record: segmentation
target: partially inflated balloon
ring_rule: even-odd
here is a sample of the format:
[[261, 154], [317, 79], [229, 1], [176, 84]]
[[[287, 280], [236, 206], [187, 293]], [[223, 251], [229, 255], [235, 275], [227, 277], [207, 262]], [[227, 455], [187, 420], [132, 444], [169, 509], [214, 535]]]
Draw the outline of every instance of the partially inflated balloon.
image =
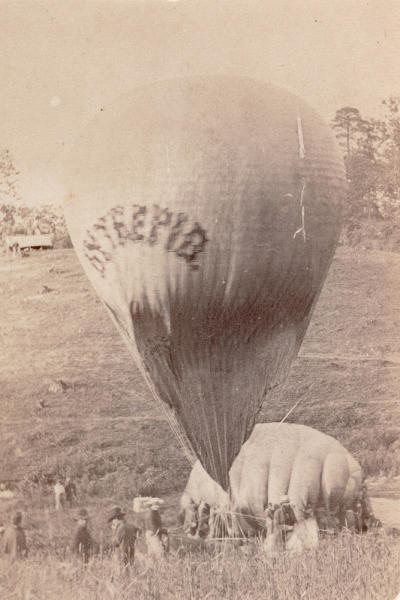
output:
[[284, 379], [301, 343], [332, 258], [339, 232], [339, 209], [346, 189], [343, 166], [330, 130], [310, 108], [294, 96], [263, 83], [241, 78], [213, 77], [165, 81], [134, 90], [101, 113], [77, 141], [69, 170], [66, 216], [73, 243], [86, 272], [129, 345], [156, 398], [160, 399], [174, 428], [191, 457], [197, 456], [211, 476], [227, 489], [229, 467], [252, 430], [258, 412], [269, 390]]

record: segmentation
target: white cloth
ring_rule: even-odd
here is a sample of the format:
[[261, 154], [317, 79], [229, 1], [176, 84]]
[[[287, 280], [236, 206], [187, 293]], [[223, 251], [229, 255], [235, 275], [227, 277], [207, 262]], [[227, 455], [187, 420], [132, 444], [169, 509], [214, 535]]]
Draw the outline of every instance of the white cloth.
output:
[[145, 533], [145, 537], [147, 548], [147, 554], [152, 557], [156, 559], [160, 559], [164, 557], [165, 553], [164, 548], [160, 539], [158, 535], [154, 535], [151, 531], [147, 530]]
[[319, 542], [318, 531], [318, 525], [315, 518], [309, 518], [295, 524], [293, 531], [293, 533], [287, 542], [286, 547], [289, 551], [296, 554], [300, 553], [304, 550], [316, 548]]
[[65, 496], [65, 490], [64, 486], [60, 483], [56, 483], [54, 487], [55, 501], [55, 506], [56, 510], [58, 510], [62, 507], [62, 503]]

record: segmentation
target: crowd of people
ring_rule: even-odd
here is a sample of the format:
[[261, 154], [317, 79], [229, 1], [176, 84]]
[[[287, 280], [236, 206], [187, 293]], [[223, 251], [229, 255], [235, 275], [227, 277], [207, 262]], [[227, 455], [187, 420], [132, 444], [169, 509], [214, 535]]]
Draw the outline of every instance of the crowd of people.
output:
[[[114, 507], [111, 512], [107, 520], [111, 527], [112, 532], [111, 541], [111, 545], [112, 549], [123, 565], [132, 565], [135, 557], [135, 549], [137, 538], [140, 532], [140, 528], [136, 525], [125, 520], [125, 514], [120, 507]], [[89, 529], [89, 515], [87, 509], [83, 508], [78, 511], [77, 520], [77, 527], [74, 533], [70, 548], [71, 553], [81, 558], [85, 564], [88, 562], [91, 556], [95, 554], [97, 549], [97, 545]]]
[[[136, 543], [139, 535], [143, 534], [144, 540], [148, 555], [154, 558], [161, 558], [169, 552], [169, 532], [163, 525], [160, 510], [163, 501], [159, 498], [138, 497], [133, 500], [133, 511], [136, 516], [134, 524], [126, 520], [126, 514], [119, 506], [113, 507], [106, 520], [110, 528], [111, 550], [123, 566], [134, 564]], [[70, 477], [64, 480], [57, 478], [54, 487], [54, 507], [57, 512], [69, 508], [76, 508], [75, 518], [76, 526], [69, 544], [69, 551], [85, 563], [94, 555], [98, 553], [98, 545], [93, 536], [89, 512], [85, 507], [78, 508], [77, 487]], [[271, 548], [284, 550], [288, 545], [288, 541], [296, 523], [296, 518], [290, 503], [289, 497], [285, 495], [280, 498], [279, 504], [268, 504], [265, 510], [265, 520], [266, 538]], [[184, 518], [183, 529], [185, 533], [194, 538], [218, 538], [226, 532], [222, 532], [223, 523], [218, 524], [209, 504], [202, 502], [200, 506], [190, 505]], [[22, 514], [18, 511], [13, 516], [10, 523], [4, 528], [0, 523], [0, 555], [6, 555], [12, 559], [19, 559], [28, 557], [28, 545], [22, 523]], [[366, 525], [379, 526], [380, 522], [374, 517], [365, 486], [363, 486], [360, 498], [353, 510], [346, 510], [344, 517], [347, 530], [361, 532], [365, 530]], [[304, 517], [313, 516], [317, 526], [316, 531], [309, 531], [307, 535], [318, 536], [318, 531], [334, 534], [341, 527], [338, 518], [333, 515], [328, 516], [325, 510], [320, 507], [314, 512], [310, 507]]]
[[[137, 524], [126, 521], [126, 513], [118, 506], [114, 507], [109, 514], [107, 522], [111, 529], [111, 550], [122, 565], [126, 566], [134, 564], [136, 542], [139, 535], [143, 534], [148, 555], [154, 558], [161, 558], [169, 552], [169, 538], [168, 531], [163, 525], [160, 511], [160, 507], [163, 502], [160, 498], [137, 498], [140, 502], [140, 511], [137, 515]], [[98, 553], [98, 544], [93, 536], [90, 524], [90, 516], [88, 510], [82, 507], [78, 509], [74, 517], [76, 526], [69, 544], [70, 554], [79, 558], [84, 564], [88, 563], [91, 557]], [[26, 536], [22, 523], [22, 513], [17, 511], [6, 526], [0, 525], [0, 556], [7, 557], [11, 560], [26, 559], [28, 555], [28, 548]], [[72, 480], [68, 478], [64, 482], [58, 478], [53, 488], [55, 509], [58, 511], [77, 506], [77, 493], [76, 486]]]

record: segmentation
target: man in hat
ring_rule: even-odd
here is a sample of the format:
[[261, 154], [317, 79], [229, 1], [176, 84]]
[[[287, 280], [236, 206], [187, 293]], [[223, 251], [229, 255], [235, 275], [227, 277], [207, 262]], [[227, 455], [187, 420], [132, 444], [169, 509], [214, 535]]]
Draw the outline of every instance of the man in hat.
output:
[[124, 565], [132, 565], [134, 561], [135, 551], [135, 545], [139, 529], [136, 525], [126, 523], [125, 518], [125, 514], [120, 507], [115, 507], [112, 511], [107, 521], [111, 523], [112, 533], [112, 547], [116, 549]]
[[21, 525], [22, 519], [22, 514], [18, 510], [15, 514], [10, 525], [5, 528], [1, 541], [1, 554], [8, 555], [11, 560], [28, 557], [28, 552], [25, 533]]
[[156, 499], [149, 507], [145, 515], [145, 536], [148, 554], [156, 558], [162, 558], [169, 550], [169, 537], [167, 529], [163, 526], [161, 516], [159, 511], [160, 507], [160, 502], [159, 504]]
[[287, 495], [283, 495], [280, 499], [280, 504], [273, 514], [273, 531], [279, 536], [280, 540], [277, 544], [285, 548], [287, 539], [287, 534], [292, 531], [296, 521], [293, 509], [290, 504], [290, 500]]
[[88, 563], [91, 554], [94, 548], [94, 542], [88, 528], [89, 515], [86, 509], [83, 508], [79, 510], [76, 520], [77, 520], [77, 528], [74, 534], [71, 545], [71, 552], [83, 559], [84, 563]]

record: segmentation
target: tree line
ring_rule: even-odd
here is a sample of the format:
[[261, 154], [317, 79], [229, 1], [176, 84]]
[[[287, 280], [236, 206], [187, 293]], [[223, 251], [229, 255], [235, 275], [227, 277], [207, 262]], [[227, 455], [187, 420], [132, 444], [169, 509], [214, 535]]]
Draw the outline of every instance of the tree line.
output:
[[392, 97], [383, 101], [384, 115], [382, 119], [364, 118], [357, 108], [347, 106], [338, 110], [331, 124], [343, 152], [349, 186], [347, 200], [345, 207], [345, 218], [350, 221], [371, 217], [379, 219], [387, 219], [398, 215], [400, 207], [400, 97]]

